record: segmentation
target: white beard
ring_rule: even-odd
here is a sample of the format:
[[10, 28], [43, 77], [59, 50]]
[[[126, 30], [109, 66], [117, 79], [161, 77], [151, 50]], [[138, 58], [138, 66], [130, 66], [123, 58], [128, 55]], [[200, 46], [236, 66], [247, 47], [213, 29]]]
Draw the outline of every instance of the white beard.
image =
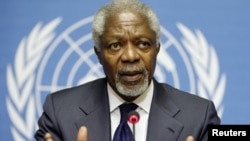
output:
[[148, 79], [148, 74], [146, 70], [144, 70], [144, 81], [142, 86], [133, 88], [129, 88], [120, 83], [119, 79], [119, 75], [117, 73], [116, 78], [116, 87], [119, 93], [125, 96], [130, 97], [135, 97], [140, 95], [144, 92], [145, 92], [148, 87], [149, 84]]

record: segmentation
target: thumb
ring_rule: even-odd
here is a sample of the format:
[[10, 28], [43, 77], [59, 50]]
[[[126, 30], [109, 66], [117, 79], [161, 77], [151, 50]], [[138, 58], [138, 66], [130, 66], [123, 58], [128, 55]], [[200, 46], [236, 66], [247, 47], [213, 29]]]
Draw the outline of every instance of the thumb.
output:
[[83, 127], [80, 127], [79, 132], [78, 130], [77, 141], [87, 141], [87, 128], [85, 126], [81, 126]]
[[194, 141], [194, 140], [193, 136], [188, 136], [186, 139], [186, 141]]

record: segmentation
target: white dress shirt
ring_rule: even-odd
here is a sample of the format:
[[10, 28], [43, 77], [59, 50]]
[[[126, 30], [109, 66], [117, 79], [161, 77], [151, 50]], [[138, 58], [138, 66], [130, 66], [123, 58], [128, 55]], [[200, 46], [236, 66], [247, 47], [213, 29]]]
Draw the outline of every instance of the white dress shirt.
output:
[[[154, 85], [152, 80], [151, 83], [145, 92], [135, 100], [132, 102], [138, 105], [138, 107], [136, 110], [139, 114], [140, 115], [140, 119], [138, 123], [136, 123], [135, 128], [135, 140], [138, 141], [146, 141], [147, 132], [148, 122], [149, 113], [151, 105], [151, 101], [152, 101]], [[125, 102], [111, 87], [109, 84], [107, 86], [109, 98], [111, 119], [111, 135], [112, 141], [115, 132], [120, 122], [120, 113], [119, 106]], [[131, 129], [131, 131], [133, 131], [132, 124], [128, 122], [129, 125]]]

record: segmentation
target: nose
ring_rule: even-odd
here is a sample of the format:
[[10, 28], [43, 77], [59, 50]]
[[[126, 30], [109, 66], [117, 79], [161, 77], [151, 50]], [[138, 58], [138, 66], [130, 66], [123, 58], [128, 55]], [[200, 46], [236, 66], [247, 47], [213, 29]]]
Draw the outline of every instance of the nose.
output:
[[125, 48], [122, 54], [121, 59], [123, 62], [131, 62], [129, 63], [137, 62], [140, 58], [139, 54], [138, 53], [138, 49], [137, 51], [136, 47], [131, 44], [128, 44]]

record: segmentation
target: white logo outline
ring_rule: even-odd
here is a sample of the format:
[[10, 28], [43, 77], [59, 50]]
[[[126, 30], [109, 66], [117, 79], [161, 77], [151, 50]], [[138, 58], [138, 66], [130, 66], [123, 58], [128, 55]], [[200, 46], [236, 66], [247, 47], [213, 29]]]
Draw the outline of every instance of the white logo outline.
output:
[[[34, 95], [32, 92], [33, 86], [35, 79], [35, 71], [40, 61], [44, 51], [55, 36], [54, 30], [61, 21], [60, 17], [52, 21], [43, 27], [42, 28], [42, 23], [39, 22], [32, 30], [28, 38], [23, 38], [18, 47], [14, 64], [14, 68], [9, 64], [7, 67], [7, 83], [9, 94], [6, 100], [6, 104], [8, 111], [9, 116], [12, 123], [11, 130], [14, 140], [21, 141], [25, 141], [26, 139], [33, 140], [34, 132], [36, 128], [36, 124], [35, 100]], [[25, 119], [21, 116], [25, 114]]]

